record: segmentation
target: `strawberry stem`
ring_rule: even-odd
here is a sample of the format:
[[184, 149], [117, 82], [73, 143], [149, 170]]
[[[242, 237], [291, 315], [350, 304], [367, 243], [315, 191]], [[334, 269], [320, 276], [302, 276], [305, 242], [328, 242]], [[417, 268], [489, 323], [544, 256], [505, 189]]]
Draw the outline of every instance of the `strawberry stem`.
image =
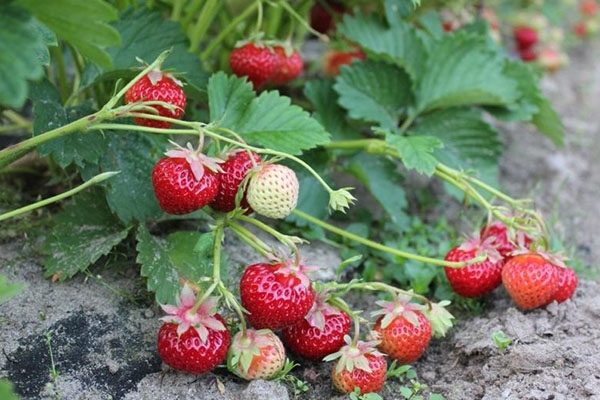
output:
[[265, 258], [274, 251], [254, 234], [239, 224], [232, 221], [228, 221], [227, 225], [237, 236], [249, 245], [256, 251]]
[[235, 217], [253, 225], [264, 231], [272, 236], [284, 245], [288, 247], [298, 254], [297, 244], [305, 241], [299, 237], [281, 234], [280, 232], [259, 220], [243, 215], [239, 215]]
[[422, 256], [393, 248], [359, 236], [340, 228], [334, 226], [326, 222], [316, 218], [300, 210], [296, 209], [292, 212], [299, 217], [304, 219], [329, 231], [372, 248], [392, 254], [397, 256], [440, 266], [459, 268], [478, 262], [485, 260], [485, 256], [479, 256], [470, 260], [462, 262], [453, 262], [432, 258]]

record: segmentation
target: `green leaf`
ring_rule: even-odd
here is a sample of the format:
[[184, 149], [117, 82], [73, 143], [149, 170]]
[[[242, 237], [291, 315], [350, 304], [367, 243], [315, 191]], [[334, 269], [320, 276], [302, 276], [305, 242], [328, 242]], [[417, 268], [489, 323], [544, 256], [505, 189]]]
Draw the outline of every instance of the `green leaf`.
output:
[[487, 39], [478, 35], [468, 34], [462, 30], [451, 34], [446, 34], [433, 45], [430, 54], [419, 81], [416, 95], [417, 99], [417, 110], [421, 113], [435, 109], [472, 104], [505, 106], [517, 100], [519, 96], [517, 84], [514, 80], [504, 74], [505, 59], [494, 50], [487, 45]]
[[196, 246], [196, 243], [214, 240], [214, 235], [211, 231], [207, 233], [189, 232], [174, 232], [166, 238], [161, 238], [151, 235], [146, 226], [141, 224], [137, 232], [137, 248], [138, 255], [136, 261], [142, 266], [141, 275], [147, 278], [147, 288], [154, 292], [158, 303], [163, 304], [175, 304], [181, 289], [181, 280], [196, 282], [203, 276], [210, 276], [212, 246]]
[[42, 252], [45, 256], [44, 261], [45, 277], [57, 276], [61, 281], [86, 268], [108, 253], [127, 236], [130, 228], [121, 224], [109, 210], [100, 191], [96, 189], [91, 189], [74, 197], [74, 201], [66, 206], [60, 213], [53, 217], [54, 226], [43, 239]]
[[[33, 111], [34, 119], [33, 132], [34, 136], [41, 134], [50, 130], [58, 128], [94, 112], [90, 101], [75, 107], [66, 109], [62, 107], [58, 93], [54, 86], [45, 79], [31, 85], [31, 92], [30, 97], [33, 103]], [[82, 167], [87, 163], [96, 163], [105, 150], [106, 146], [106, 140], [100, 132], [76, 132], [42, 144], [37, 148], [41, 156], [51, 156], [60, 167], [64, 168], [72, 164]]]
[[303, 151], [328, 142], [330, 137], [321, 125], [299, 106], [291, 105], [291, 100], [275, 91], [266, 91], [261, 93], [259, 97], [255, 98], [250, 84], [243, 79], [233, 76], [228, 76], [222, 71], [210, 77], [208, 88], [210, 115], [211, 121], [215, 122], [217, 126], [230, 129], [243, 137], [247, 142], [257, 144], [267, 148], [293, 154], [299, 154]]
[[12, 283], [8, 282], [6, 276], [0, 274], [0, 305], [4, 303], [21, 292], [24, 287], [20, 284]]
[[188, 51], [189, 44], [187, 38], [183, 33], [179, 24], [165, 19], [162, 13], [142, 7], [136, 10], [131, 8], [127, 9], [113, 26], [120, 33], [122, 40], [122, 45], [117, 47], [111, 47], [107, 50], [113, 59], [113, 71], [107, 68], [103, 71], [97, 68], [90, 68], [85, 71], [83, 87], [103, 79], [113, 79], [118, 78], [131, 79], [136, 72], [132, 70], [141, 66], [136, 57], [150, 63], [155, 60], [158, 55], [167, 49], [171, 49], [171, 53], [161, 68], [174, 71], [177, 77], [185, 81], [197, 91], [204, 91], [207, 83], [208, 73], [204, 71], [197, 56]]
[[414, 81], [421, 74], [427, 54], [425, 47], [415, 28], [409, 23], [399, 20], [388, 27], [373, 17], [366, 17], [361, 15], [355, 16], [346, 15], [343, 20], [343, 24], [338, 27], [339, 32], [352, 41], [360, 45], [371, 59], [382, 59], [396, 64], [404, 68]]
[[158, 217], [163, 214], [155, 197], [151, 181], [151, 173], [155, 164], [162, 155], [167, 147], [167, 138], [162, 135], [150, 135], [132, 131], [103, 131], [106, 142], [99, 160], [97, 164], [88, 164], [81, 171], [83, 177], [87, 180], [101, 172], [112, 171], [120, 171], [122, 172], [104, 183], [106, 198], [110, 207], [123, 223], [129, 223], [134, 220], [139, 221]]
[[385, 0], [384, 5], [385, 13], [388, 23], [392, 24], [396, 20], [410, 16], [414, 10], [414, 4], [409, 4], [409, 2], [405, 0]]
[[442, 37], [445, 33], [444, 28], [443, 30], [442, 20], [438, 11], [430, 10], [424, 13], [423, 13], [418, 16], [418, 21], [425, 31], [429, 33], [433, 38], [438, 39]]
[[556, 146], [564, 146], [564, 126], [560, 117], [553, 108], [549, 100], [542, 96], [538, 101], [537, 105], [539, 110], [533, 117], [532, 121], [536, 128], [553, 141]]
[[9, 4], [3, 3], [0, 7], [0, 106], [18, 108], [22, 107], [27, 97], [28, 87], [28, 80], [36, 80], [41, 78], [44, 73], [43, 65], [48, 63], [49, 57], [47, 46], [53, 39], [47, 36], [47, 32], [42, 27], [27, 11]]
[[506, 63], [504, 71], [505, 75], [513, 79], [517, 82], [519, 92], [521, 95], [515, 102], [508, 104], [504, 107], [487, 107], [486, 109], [497, 118], [506, 121], [531, 121], [534, 115], [539, 112], [538, 104], [543, 95], [542, 95], [538, 85], [538, 79], [532, 68], [523, 62], [517, 61], [510, 61]]
[[317, 120], [331, 135], [334, 140], [342, 140], [357, 139], [361, 137], [358, 131], [351, 126], [347, 121], [346, 116], [346, 111], [340, 107], [337, 101], [339, 97], [337, 93], [333, 88], [334, 81], [329, 79], [322, 79], [318, 80], [312, 80], [306, 83], [304, 90], [304, 94], [314, 106], [313, 118]]
[[371, 155], [364, 153], [359, 153], [351, 158], [346, 168], [346, 170], [360, 181], [369, 191], [386, 212], [394, 223], [404, 224], [408, 218], [406, 213], [407, 201], [405, 192], [401, 186], [399, 176], [396, 170], [396, 164], [385, 158]]
[[386, 62], [368, 60], [364, 62], [355, 63], [351, 66], [345, 66], [341, 68], [341, 74], [338, 78], [334, 88], [339, 93], [339, 104], [348, 110], [348, 115], [352, 118], [376, 123], [383, 128], [392, 129], [396, 127], [400, 118], [412, 100], [411, 85], [410, 79], [404, 70]]
[[419, 120], [419, 124], [408, 132], [415, 137], [435, 137], [443, 144], [443, 148], [436, 150], [433, 154], [437, 160], [453, 168], [461, 170], [473, 170], [479, 178], [490, 184], [497, 184], [497, 167], [503, 147], [496, 130], [486, 122], [481, 119], [481, 112], [473, 109], [457, 109], [442, 110], [431, 114]]
[[85, 57], [104, 68], [110, 68], [112, 63], [111, 56], [104, 50], [108, 46], [114, 46], [120, 44], [120, 37], [118, 32], [107, 23], [118, 18], [117, 10], [107, 2], [100, 0], [56, 0], [50, 1], [28, 0], [19, 0], [15, 2], [25, 7], [60, 38], [70, 43]]
[[436, 167], [439, 162], [433, 154], [437, 148], [443, 147], [443, 143], [437, 138], [430, 136], [403, 136], [396, 134], [388, 133], [386, 135], [386, 142], [397, 150], [400, 158], [404, 165], [408, 169], [414, 169], [418, 172], [431, 176], [434, 172]]

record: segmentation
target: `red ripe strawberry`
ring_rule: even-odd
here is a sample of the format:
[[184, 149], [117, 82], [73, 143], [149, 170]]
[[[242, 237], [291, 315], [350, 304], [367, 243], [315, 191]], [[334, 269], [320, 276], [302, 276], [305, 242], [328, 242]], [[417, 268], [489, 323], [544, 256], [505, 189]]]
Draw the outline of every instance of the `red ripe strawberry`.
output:
[[334, 77], [340, 74], [340, 66], [351, 64], [354, 59], [364, 60], [366, 57], [365, 53], [359, 49], [351, 51], [344, 51], [330, 50], [325, 53], [322, 60], [322, 69], [325, 75], [330, 77]]
[[398, 296], [392, 301], [378, 301], [377, 303], [382, 309], [373, 313], [373, 316], [380, 315], [373, 328], [380, 342], [377, 346], [379, 350], [396, 360], [401, 364], [409, 364], [415, 362], [423, 353], [431, 340], [432, 330], [431, 324], [422, 312], [424, 306], [410, 302], [411, 297], [407, 295], [405, 296]]
[[537, 52], [534, 49], [531, 48], [527, 49], [522, 49], [518, 50], [518, 54], [520, 59], [523, 61], [527, 62], [531, 62], [537, 60], [538, 56]]
[[588, 33], [587, 30], [586, 24], [582, 21], [578, 21], [573, 25], [573, 30], [574, 34], [582, 38], [586, 37]]
[[280, 339], [271, 331], [267, 329], [262, 330], [246, 329], [246, 331], [240, 331], [234, 337], [230, 348], [227, 355], [227, 365], [229, 370], [239, 376], [247, 380], [262, 379], [268, 379], [272, 378], [283, 369], [286, 360], [285, 349]]
[[576, 273], [571, 269], [567, 267], [556, 266], [558, 277], [558, 289], [554, 294], [552, 299], [560, 303], [564, 302], [572, 297], [578, 284], [578, 279]]
[[248, 43], [240, 47], [235, 48], [230, 55], [229, 61], [232, 71], [239, 77], [246, 76], [248, 80], [252, 83], [255, 89], [261, 88], [277, 71], [279, 64], [279, 60], [272, 48], [252, 43]]
[[519, 248], [529, 248], [532, 243], [532, 239], [526, 234], [520, 231], [516, 233], [516, 237], [511, 240], [508, 233], [507, 228], [503, 222], [498, 220], [482, 227], [480, 231], [480, 238], [485, 241], [491, 240], [489, 243], [497, 249], [497, 250], [503, 258], [509, 257], [511, 253]]
[[526, 253], [514, 256], [506, 262], [502, 272], [502, 281], [507, 291], [518, 307], [524, 310], [533, 309], [547, 305], [552, 301], [554, 294], [558, 288], [559, 282], [557, 267], [547, 260], [541, 255], [537, 253]]
[[363, 394], [381, 391], [385, 382], [387, 370], [387, 363], [384, 355], [376, 350], [376, 342], [372, 341], [366, 342], [358, 340], [355, 345], [347, 334], [344, 339], [346, 343], [339, 351], [328, 356], [323, 360], [328, 361], [338, 359], [332, 370], [332, 380], [335, 387], [342, 393], [352, 393], [357, 387], [362, 395]]
[[[256, 165], [261, 164], [261, 158], [258, 154], [244, 150], [237, 150], [229, 155], [225, 162], [220, 165], [222, 171], [219, 175], [219, 190], [214, 200], [210, 203], [210, 207], [215, 210], [225, 212], [232, 211], [236, 207], [235, 200], [241, 184], [248, 172]], [[246, 193], [240, 201], [241, 208], [248, 209], [248, 213], [252, 212], [246, 198]]]
[[350, 318], [347, 313], [331, 305], [326, 302], [326, 293], [317, 293], [312, 310], [298, 323], [294, 325], [287, 327], [282, 330], [282, 338], [287, 348], [295, 354], [310, 360], [319, 360], [328, 355], [338, 351], [344, 344], [344, 336], [350, 333]]
[[160, 160], [155, 166], [152, 172], [152, 182], [155, 195], [161, 208], [166, 212], [172, 214], [185, 214], [198, 210], [213, 201], [219, 190], [218, 164], [219, 160], [212, 159], [190, 148], [186, 149], [178, 146], [179, 148], [166, 152], [167, 157]]
[[273, 49], [278, 59], [279, 66], [274, 74], [271, 78], [271, 82], [277, 85], [284, 85], [300, 76], [303, 70], [303, 59], [295, 49], [290, 52], [286, 52], [286, 48], [281, 46], [275, 46]]
[[538, 34], [534, 28], [526, 26], [517, 26], [513, 28], [513, 33], [516, 43], [518, 49], [529, 49], [539, 41]]
[[265, 328], [276, 330], [298, 323], [305, 317], [312, 307], [315, 296], [310, 280], [305, 273], [307, 267], [294, 265], [290, 262], [286, 261], [274, 264], [259, 263], [248, 266], [245, 270], [240, 281], [240, 295], [242, 306], [249, 312], [247, 319], [254, 328], [261, 329]]
[[598, 12], [599, 5], [598, 4], [596, 0], [582, 0], [579, 5], [579, 9], [581, 13], [582, 14], [588, 16], [595, 16]]
[[483, 261], [471, 264], [461, 268], [444, 267], [444, 271], [452, 288], [459, 295], [472, 298], [482, 296], [492, 291], [502, 283], [501, 273], [504, 262], [499, 252], [491, 243], [494, 238], [483, 240], [479, 238], [474, 238], [458, 246], [455, 247], [448, 252], [445, 258], [446, 261], [460, 262], [470, 260], [487, 252], [487, 258]]
[[165, 322], [160, 329], [158, 335], [157, 346], [159, 355], [164, 362], [174, 369], [194, 374], [199, 374], [207, 372], [215, 368], [225, 359], [231, 340], [229, 332], [222, 317], [216, 313], [217, 299], [211, 297], [206, 300], [195, 310], [196, 297], [191, 289], [185, 284], [177, 306], [166, 305], [161, 307], [170, 315], [160, 318]]
[[[186, 104], [186, 97], [181, 87], [182, 83], [177, 80], [170, 74], [164, 74], [160, 71], [155, 70], [150, 72], [135, 83], [125, 94], [125, 103], [127, 104], [142, 101], [162, 101], [171, 104], [174, 108], [168, 109], [159, 105], [151, 106], [157, 111], [157, 115], [178, 119], [183, 115]], [[137, 117], [133, 119], [138, 125], [157, 128], [169, 128], [172, 124], [169, 122]]]
[[299, 191], [299, 184], [295, 172], [291, 169], [283, 165], [277, 164], [263, 164], [258, 169], [253, 172], [248, 184], [247, 195], [247, 199], [249, 204], [255, 212], [266, 217], [278, 219], [287, 217], [295, 208], [297, 203]]

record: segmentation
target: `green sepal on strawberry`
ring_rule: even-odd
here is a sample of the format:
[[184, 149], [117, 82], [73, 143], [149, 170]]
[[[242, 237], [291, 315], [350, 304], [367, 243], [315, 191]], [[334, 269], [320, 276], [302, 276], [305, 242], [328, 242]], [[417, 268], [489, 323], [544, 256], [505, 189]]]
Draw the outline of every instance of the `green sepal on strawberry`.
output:
[[310, 279], [306, 274], [308, 267], [285, 260], [272, 263], [258, 263], [247, 266], [239, 282], [241, 304], [248, 313], [247, 319], [254, 328], [276, 330], [299, 323], [312, 308], [315, 297], [315, 293]]
[[385, 382], [387, 371], [387, 362], [384, 354], [377, 350], [377, 341], [365, 341], [357, 340], [355, 344], [348, 334], [344, 338], [345, 344], [338, 352], [331, 354], [324, 358], [324, 361], [332, 361], [338, 359], [332, 370], [332, 381], [337, 390], [343, 393], [351, 393], [358, 389], [361, 394], [378, 392], [382, 390]]
[[478, 237], [474, 237], [455, 247], [450, 250], [445, 257], [445, 261], [459, 262], [468, 261], [480, 256], [488, 255], [483, 261], [476, 262], [459, 268], [449, 267], [444, 267], [445, 274], [454, 292], [462, 296], [472, 298], [479, 297], [489, 293], [499, 286], [502, 281], [501, 273], [504, 263], [503, 259], [496, 247], [492, 244], [496, 239], [493, 236], [484, 240]]
[[[168, 108], [161, 105], [150, 105], [155, 111], [155, 115], [177, 119], [180, 119], [184, 112], [187, 100], [184, 92], [182, 88], [183, 84], [170, 74], [165, 74], [159, 70], [153, 70], [137, 81], [125, 94], [125, 103], [127, 104], [145, 101], [161, 101], [170, 104]], [[163, 121], [147, 118], [135, 117], [134, 120], [138, 125], [149, 127], [165, 129], [171, 127], [171, 122], [167, 121]], [[139, 111], [150, 114], [150, 111]]]
[[217, 298], [209, 297], [197, 308], [196, 303], [196, 296], [188, 286], [184, 285], [176, 306], [166, 305], [161, 306], [168, 315], [162, 318], [164, 322], [159, 331], [157, 341], [157, 348], [160, 358], [173, 369], [194, 374], [200, 374], [210, 371], [223, 362], [227, 354], [231, 340], [230, 334], [222, 317], [217, 312]]
[[[227, 155], [225, 161], [220, 165], [219, 184], [219, 189], [217, 194], [209, 206], [216, 211], [227, 212], [234, 210], [236, 207], [236, 197], [242, 183], [250, 170], [261, 163], [261, 157], [256, 153], [245, 150], [235, 150]], [[248, 214], [253, 211], [247, 202], [245, 190], [239, 203], [241, 208], [246, 209]]]
[[421, 357], [429, 344], [432, 336], [432, 330], [430, 322], [423, 313], [425, 306], [411, 302], [411, 295], [396, 295], [392, 301], [378, 301], [377, 303], [381, 308], [371, 315], [378, 317], [373, 328], [376, 337], [380, 342], [377, 346], [379, 350], [396, 360], [401, 364], [411, 364]]
[[319, 360], [330, 354], [338, 351], [344, 344], [344, 337], [349, 334], [351, 326], [351, 321], [349, 315], [339, 308], [327, 303], [327, 294], [324, 290], [316, 294], [315, 300], [312, 308], [306, 316], [306, 317], [296, 324], [285, 328], [281, 332], [283, 341], [288, 349], [293, 353], [301, 357], [311, 360]]
[[222, 161], [203, 155], [199, 150], [192, 150], [190, 143], [186, 149], [175, 144], [175, 148], [166, 152], [167, 157], [160, 159], [153, 169], [151, 177], [153, 187], [156, 198], [162, 210], [170, 214], [186, 214], [197, 210], [211, 203], [217, 195], [219, 190], [219, 174], [220, 168], [218, 163]]
[[270, 379], [276, 376], [284, 367], [286, 360], [285, 349], [280, 339], [271, 330], [265, 329], [259, 330], [248, 329], [240, 331], [234, 336], [227, 355], [227, 366], [230, 371], [240, 377], [247, 380], [262, 379]]

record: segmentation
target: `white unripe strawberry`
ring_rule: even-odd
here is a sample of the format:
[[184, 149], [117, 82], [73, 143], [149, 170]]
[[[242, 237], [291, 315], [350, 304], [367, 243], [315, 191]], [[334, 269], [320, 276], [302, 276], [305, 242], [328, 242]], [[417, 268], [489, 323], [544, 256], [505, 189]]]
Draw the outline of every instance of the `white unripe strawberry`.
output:
[[291, 169], [283, 165], [277, 164], [264, 164], [258, 170], [253, 173], [248, 184], [247, 195], [247, 199], [248, 203], [256, 213], [271, 218], [279, 219], [284, 218], [290, 214], [296, 206], [298, 198], [299, 188], [299, 184], [295, 172]]

